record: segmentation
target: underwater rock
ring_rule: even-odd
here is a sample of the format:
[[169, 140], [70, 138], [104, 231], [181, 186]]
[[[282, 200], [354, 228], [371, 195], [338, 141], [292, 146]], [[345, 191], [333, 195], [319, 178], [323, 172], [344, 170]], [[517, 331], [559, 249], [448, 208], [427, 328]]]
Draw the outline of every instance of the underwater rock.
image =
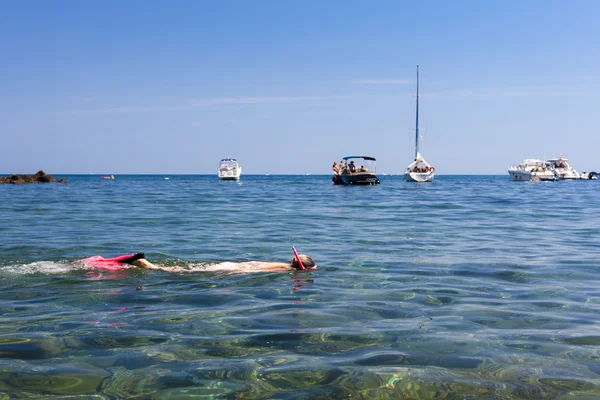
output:
[[7, 358], [27, 360], [36, 359], [47, 359], [57, 357], [64, 351], [65, 347], [64, 340], [45, 335], [41, 335], [35, 334], [22, 337], [6, 337], [0, 338], [0, 358]]
[[[30, 364], [26, 365], [20, 364], [14, 367], [3, 368], [0, 372], [0, 380], [13, 390], [26, 390], [37, 394], [70, 395], [93, 394], [97, 393], [103, 381], [110, 377], [110, 373], [106, 370], [82, 363], [72, 364], [65, 364], [49, 363], [45, 365]], [[58, 397], [50, 397], [54, 399]]]
[[17, 184], [40, 183], [67, 183], [66, 179], [57, 179], [51, 176], [40, 170], [34, 175], [22, 175], [14, 174], [8, 177], [0, 177], [0, 184]]

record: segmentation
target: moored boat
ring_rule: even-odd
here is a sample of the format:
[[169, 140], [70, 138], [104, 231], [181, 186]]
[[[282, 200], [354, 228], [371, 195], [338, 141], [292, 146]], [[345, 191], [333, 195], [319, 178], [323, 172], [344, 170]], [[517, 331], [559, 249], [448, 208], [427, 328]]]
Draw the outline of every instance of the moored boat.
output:
[[569, 165], [568, 160], [561, 155], [559, 158], [548, 159], [546, 163], [549, 163], [556, 172], [557, 175], [560, 180], [572, 180], [585, 179], [578, 172]]
[[599, 179], [598, 178], [598, 173], [594, 171], [592, 171], [588, 173], [585, 171], [583, 171], [581, 177], [582, 175], [582, 179], [595, 180]]
[[239, 180], [241, 176], [242, 170], [238, 163], [236, 159], [225, 158], [220, 161], [218, 172], [218, 176], [219, 180]]
[[332, 179], [334, 184], [353, 185], [375, 185], [380, 183], [380, 181], [376, 174], [376, 159], [368, 156], [348, 156], [343, 158], [344, 165], [342, 163], [339, 173], [334, 175]]
[[411, 182], [429, 182], [433, 181], [435, 174], [435, 168], [426, 162], [419, 152], [419, 142], [420, 138], [419, 133], [419, 79], [418, 64], [417, 66], [417, 79], [416, 112], [415, 156], [414, 160], [406, 169], [404, 175], [404, 180]]
[[538, 159], [525, 159], [523, 162], [516, 166], [509, 167], [508, 172], [512, 179], [516, 181], [555, 181], [560, 179], [550, 163], [542, 161]]
[[592, 171], [588, 173], [584, 171], [580, 174], [573, 168], [569, 165], [568, 160], [561, 156], [557, 158], [553, 158], [543, 161], [536, 159], [526, 159], [520, 164], [516, 166], [512, 166], [507, 170], [512, 179], [516, 181], [546, 181], [569, 180], [593, 180], [597, 179], [597, 173]]
[[414, 162], [409, 165], [406, 169], [404, 176], [404, 180], [411, 182], [430, 182], [434, 179], [435, 173], [435, 168], [426, 162], [424, 158], [417, 151], [416, 157]]

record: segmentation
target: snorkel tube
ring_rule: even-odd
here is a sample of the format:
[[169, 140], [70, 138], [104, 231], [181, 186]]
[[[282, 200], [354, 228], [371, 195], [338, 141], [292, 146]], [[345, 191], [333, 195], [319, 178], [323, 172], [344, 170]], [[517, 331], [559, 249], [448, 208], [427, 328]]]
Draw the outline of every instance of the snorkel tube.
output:
[[306, 269], [303, 264], [294, 246], [291, 247], [295, 258], [298, 263], [300, 267], [300, 270], [306, 270]]

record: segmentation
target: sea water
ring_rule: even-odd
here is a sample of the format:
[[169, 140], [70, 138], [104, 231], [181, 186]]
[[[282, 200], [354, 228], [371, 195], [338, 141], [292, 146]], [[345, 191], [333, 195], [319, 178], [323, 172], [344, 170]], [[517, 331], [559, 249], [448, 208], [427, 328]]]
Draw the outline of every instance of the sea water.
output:
[[[382, 176], [378, 187], [335, 187], [328, 176], [243, 176], [240, 182], [219, 182], [216, 176], [118, 176], [104, 181], [97, 176], [67, 176], [68, 184], [0, 185], [0, 398], [183, 399], [187, 398], [368, 399], [404, 398], [487, 399], [591, 399], [600, 397], [600, 184], [596, 181], [512, 183], [507, 176], [439, 176], [430, 184], [407, 183], [398, 176]], [[257, 260], [286, 262], [292, 258], [291, 245], [314, 258], [319, 268], [313, 272], [237, 274], [215, 273], [175, 274], [149, 270], [98, 271], [86, 269], [75, 261], [94, 255], [109, 257], [142, 251], [156, 265], [184, 265]]]

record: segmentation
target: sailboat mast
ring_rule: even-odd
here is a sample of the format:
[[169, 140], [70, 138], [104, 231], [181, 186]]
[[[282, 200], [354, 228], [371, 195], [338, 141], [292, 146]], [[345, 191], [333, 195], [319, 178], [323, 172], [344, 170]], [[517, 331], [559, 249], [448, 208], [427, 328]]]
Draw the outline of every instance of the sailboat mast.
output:
[[415, 145], [415, 161], [417, 160], [419, 148], [419, 67], [417, 64], [417, 78], [416, 111], [416, 127], [415, 132], [416, 130]]

